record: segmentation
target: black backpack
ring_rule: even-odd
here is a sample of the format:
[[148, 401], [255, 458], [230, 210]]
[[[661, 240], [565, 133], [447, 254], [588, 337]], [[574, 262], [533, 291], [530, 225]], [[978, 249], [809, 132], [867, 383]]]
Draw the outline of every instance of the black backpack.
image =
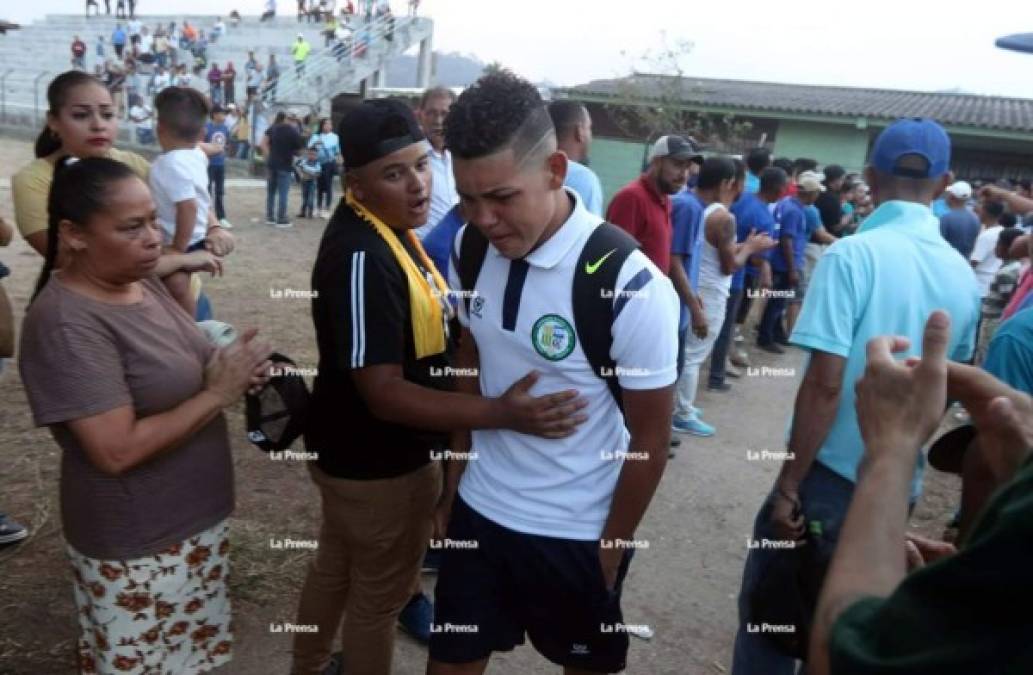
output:
[[[590, 235], [579, 257], [573, 278], [572, 299], [575, 333], [594, 372], [605, 381], [619, 409], [623, 412], [621, 389], [615, 372], [615, 363], [610, 356], [612, 341], [612, 325], [615, 318], [614, 304], [617, 299], [616, 281], [621, 268], [631, 253], [640, 247], [639, 243], [622, 229], [608, 222], [602, 222]], [[473, 290], [485, 258], [489, 242], [477, 228], [467, 225], [463, 231], [457, 268], [462, 290], [467, 291]], [[463, 300], [469, 313], [470, 295], [464, 293]], [[595, 263], [596, 267], [590, 273], [587, 269]], [[605, 255], [605, 262], [598, 264]]]

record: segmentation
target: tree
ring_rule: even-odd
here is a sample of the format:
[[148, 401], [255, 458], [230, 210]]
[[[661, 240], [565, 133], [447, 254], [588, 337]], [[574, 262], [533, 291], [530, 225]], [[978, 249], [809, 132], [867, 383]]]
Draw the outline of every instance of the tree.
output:
[[482, 76], [486, 75], [495, 74], [507, 70], [505, 66], [500, 62], [498, 61], [492, 61], [484, 67], [482, 72]]
[[696, 89], [685, 75], [686, 69], [684, 63], [694, 47], [691, 41], [684, 39], [669, 40], [666, 32], [660, 32], [660, 47], [648, 50], [632, 62], [629, 75], [616, 81], [615, 102], [605, 106], [612, 119], [625, 134], [633, 138], [644, 138], [648, 144], [665, 134], [676, 133], [688, 137], [713, 149], [739, 148], [743, 146], [752, 124], [731, 115], [708, 115], [685, 110], [683, 101]]

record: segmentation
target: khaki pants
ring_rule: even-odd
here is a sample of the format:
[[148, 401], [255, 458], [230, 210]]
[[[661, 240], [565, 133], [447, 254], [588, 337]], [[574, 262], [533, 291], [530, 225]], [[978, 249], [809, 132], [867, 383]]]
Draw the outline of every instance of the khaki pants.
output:
[[344, 671], [350, 675], [390, 675], [397, 616], [411, 597], [432, 529], [432, 513], [442, 490], [441, 468], [435, 461], [422, 468], [397, 478], [377, 480], [350, 480], [330, 477], [311, 463], [311, 476], [322, 493], [323, 517], [318, 548], [302, 590], [297, 622], [301, 625], [319, 625], [319, 633], [296, 633], [292, 675], [318, 675], [329, 660], [337, 627], [341, 625]]

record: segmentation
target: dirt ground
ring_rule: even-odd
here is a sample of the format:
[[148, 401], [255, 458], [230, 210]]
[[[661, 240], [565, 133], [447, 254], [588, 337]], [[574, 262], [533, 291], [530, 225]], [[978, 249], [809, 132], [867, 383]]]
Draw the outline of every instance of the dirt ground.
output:
[[[625, 586], [625, 623], [650, 625], [657, 633], [650, 642], [633, 639], [626, 672], [635, 675], [704, 675], [730, 671], [730, 649], [737, 622], [735, 601], [753, 518], [779, 467], [776, 461], [746, 461], [747, 450], [782, 449], [784, 429], [802, 369], [803, 353], [794, 349], [780, 358], [754, 351], [753, 365], [795, 368], [797, 377], [748, 377], [735, 381], [729, 394], [702, 393], [697, 403], [720, 432], [712, 439], [684, 439], [636, 536], [651, 545], [637, 553]], [[61, 675], [74, 672], [73, 650], [76, 628], [71, 584], [65, 560], [57, 496], [59, 454], [47, 431], [33, 428], [14, 359], [3, 376], [0, 401], [0, 508], [31, 528], [31, 537], [17, 547], [0, 550], [0, 675]], [[232, 592], [237, 626], [234, 662], [218, 672], [245, 675], [287, 675], [290, 667], [290, 636], [270, 633], [269, 624], [293, 621], [309, 553], [270, 550], [269, 539], [316, 539], [319, 523], [319, 497], [300, 463], [275, 462], [249, 444], [244, 435], [242, 405], [228, 414], [235, 460], [237, 505], [232, 522]], [[296, 221], [294, 230], [280, 231], [258, 222], [264, 207], [263, 188], [229, 188], [226, 205], [239, 247], [227, 261], [225, 277], [206, 283], [218, 319], [240, 326], [256, 325], [278, 350], [292, 356], [301, 368], [317, 365], [308, 300], [271, 299], [270, 288], [306, 289], [324, 221]], [[912, 520], [915, 530], [938, 534], [952, 509], [957, 485], [952, 478], [930, 471], [925, 495]], [[6, 283], [19, 321], [41, 261], [18, 236], [0, 257], [13, 271]], [[10, 191], [4, 180], [32, 156], [27, 142], [0, 139], [0, 215], [13, 223]], [[560, 672], [526, 646], [494, 658], [488, 673], [522, 675]], [[413, 675], [423, 672], [427, 651], [401, 633], [396, 643], [395, 673]], [[424, 576], [426, 591], [433, 592], [434, 576]], [[294, 213], [300, 204], [297, 191], [290, 196]]]

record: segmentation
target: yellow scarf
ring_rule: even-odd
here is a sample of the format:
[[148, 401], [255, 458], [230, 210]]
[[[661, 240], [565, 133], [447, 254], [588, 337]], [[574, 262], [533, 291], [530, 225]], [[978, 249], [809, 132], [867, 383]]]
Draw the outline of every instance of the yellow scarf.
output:
[[402, 244], [397, 234], [387, 225], [355, 199], [349, 189], [345, 196], [346, 203], [354, 210], [359, 217], [368, 222], [388, 245], [404, 272], [408, 281], [411, 318], [417, 359], [441, 353], [445, 350], [445, 337], [442, 301], [447, 302], [448, 286], [428, 257], [421, 243], [412, 230], [406, 230], [405, 235], [425, 267], [431, 273], [436, 289], [432, 288]]

